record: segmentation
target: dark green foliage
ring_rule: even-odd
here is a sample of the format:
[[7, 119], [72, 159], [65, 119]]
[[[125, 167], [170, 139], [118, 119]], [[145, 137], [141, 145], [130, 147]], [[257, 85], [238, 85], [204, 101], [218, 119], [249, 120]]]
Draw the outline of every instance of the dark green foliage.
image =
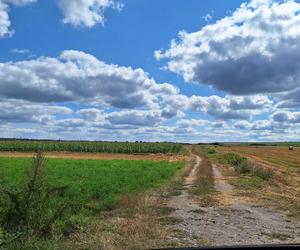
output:
[[157, 143], [135, 142], [99, 142], [77, 141], [57, 141], [23, 140], [0, 140], [0, 151], [6, 151], [29, 152], [35, 152], [39, 150], [46, 152], [55, 151], [83, 152], [96, 153], [104, 152], [105, 153], [180, 153], [184, 147], [180, 144], [164, 142]]

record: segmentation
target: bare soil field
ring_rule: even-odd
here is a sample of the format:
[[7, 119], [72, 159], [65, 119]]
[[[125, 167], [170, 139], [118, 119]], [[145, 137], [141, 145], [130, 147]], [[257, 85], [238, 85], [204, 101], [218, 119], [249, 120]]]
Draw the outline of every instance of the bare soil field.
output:
[[[169, 161], [185, 161], [188, 157], [184, 155], [172, 154], [171, 153], [165, 154], [121, 154], [99, 153], [84, 153], [62, 152], [48, 152], [44, 154], [47, 158], [51, 158], [74, 159], [86, 159], [113, 160], [117, 159], [136, 160], [151, 160], [160, 161], [164, 160]], [[0, 152], [0, 157], [15, 157], [32, 158], [35, 153], [29, 152]]]

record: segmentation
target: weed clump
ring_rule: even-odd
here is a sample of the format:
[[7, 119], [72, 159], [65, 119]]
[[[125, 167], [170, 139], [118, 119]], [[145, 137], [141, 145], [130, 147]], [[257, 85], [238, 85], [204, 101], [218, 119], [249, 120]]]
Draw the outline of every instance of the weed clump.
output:
[[49, 235], [51, 231], [51, 228], [55, 222], [62, 218], [67, 208], [66, 204], [62, 199], [67, 188], [66, 186], [58, 187], [50, 187], [47, 182], [45, 164], [46, 166], [46, 160], [42, 152], [39, 151], [33, 159], [33, 162], [31, 170], [26, 178], [24, 186], [18, 189], [10, 187], [0, 187], [0, 245], [16, 239], [20, 239], [28, 237], [44, 237]]
[[259, 177], [264, 180], [269, 180], [273, 177], [274, 173], [272, 169], [266, 169], [250, 161], [246, 158], [239, 155], [240, 154], [232, 153], [228, 153], [223, 155], [224, 162], [234, 167], [235, 171], [236, 171], [241, 174], [250, 174], [250, 175]]
[[226, 163], [238, 168], [240, 166], [245, 162], [248, 160], [244, 157], [242, 157], [238, 154], [234, 153], [227, 153], [223, 155], [224, 159], [224, 160]]

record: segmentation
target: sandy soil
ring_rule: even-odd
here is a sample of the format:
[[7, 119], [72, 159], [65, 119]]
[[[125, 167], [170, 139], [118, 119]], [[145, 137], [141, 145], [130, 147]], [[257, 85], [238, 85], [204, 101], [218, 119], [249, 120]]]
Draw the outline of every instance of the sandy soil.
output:
[[255, 204], [251, 201], [247, 202], [247, 198], [238, 198], [234, 195], [234, 187], [227, 183], [216, 165], [212, 166], [215, 179], [215, 187], [216, 193], [213, 194], [214, 198], [220, 201], [213, 206], [209, 207], [200, 207], [197, 203], [195, 198], [188, 194], [189, 189], [193, 187], [193, 183], [195, 180], [197, 171], [201, 171], [201, 160], [197, 155], [197, 161], [189, 175], [184, 182], [184, 188], [179, 196], [170, 196], [168, 206], [174, 210], [170, 216], [178, 220], [178, 223], [169, 226], [175, 230], [183, 232], [178, 238], [174, 240], [185, 246], [214, 245], [212, 246], [259, 244], [282, 243], [300, 243], [300, 224], [288, 218], [284, 212], [265, 207], [260, 204]]
[[[187, 156], [172, 154], [119, 154], [97, 153], [85, 153], [63, 152], [48, 152], [46, 153], [45, 153], [47, 158], [54, 158], [77, 159], [117, 159], [140, 160], [155, 160], [159, 161], [162, 160], [173, 161], [177, 161], [186, 160]], [[23, 157], [28, 158], [33, 157], [34, 153], [28, 152], [0, 152], [0, 157]]]

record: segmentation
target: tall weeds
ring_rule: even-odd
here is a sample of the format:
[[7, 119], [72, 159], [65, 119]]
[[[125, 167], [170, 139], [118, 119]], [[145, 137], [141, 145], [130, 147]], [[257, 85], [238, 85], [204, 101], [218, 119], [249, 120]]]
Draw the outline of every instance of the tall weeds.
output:
[[250, 175], [259, 177], [264, 180], [268, 180], [272, 178], [274, 174], [274, 170], [264, 168], [250, 161], [246, 158], [239, 155], [240, 154], [232, 153], [228, 153], [223, 155], [223, 160], [228, 164], [234, 167], [235, 171], [236, 171], [241, 174], [250, 174]]
[[194, 193], [197, 195], [204, 195], [208, 194], [214, 190], [214, 181], [213, 170], [212, 165], [209, 159], [204, 152], [201, 151], [199, 147], [195, 147], [197, 148], [193, 148], [193, 153], [201, 157], [202, 160], [201, 165], [197, 173], [197, 175], [195, 183], [195, 188]]
[[7, 233], [12, 233], [20, 238], [30, 236], [46, 236], [50, 235], [52, 225], [63, 216], [67, 208], [66, 204], [62, 198], [67, 187], [66, 186], [58, 187], [50, 187], [47, 181], [46, 170], [46, 160], [43, 153], [40, 151], [34, 156], [31, 170], [26, 177], [24, 186], [17, 190], [10, 187], [0, 187], [0, 227]]

